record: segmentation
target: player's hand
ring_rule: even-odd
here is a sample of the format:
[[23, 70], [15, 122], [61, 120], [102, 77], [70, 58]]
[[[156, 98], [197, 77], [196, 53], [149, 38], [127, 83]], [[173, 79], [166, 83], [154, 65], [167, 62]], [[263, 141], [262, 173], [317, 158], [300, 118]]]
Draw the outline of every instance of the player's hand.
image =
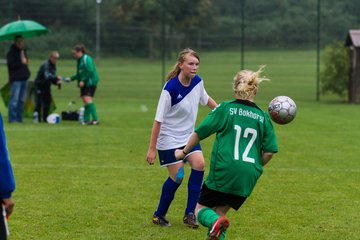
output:
[[176, 149], [175, 152], [175, 156], [176, 160], [182, 160], [185, 156], [182, 150]]
[[57, 84], [59, 91], [61, 88], [62, 83], [61, 80], [58, 80], [56, 84]]
[[149, 165], [153, 165], [155, 161], [156, 157], [156, 150], [149, 149], [147, 155], [147, 161]]
[[85, 86], [85, 84], [82, 80], [81, 82], [80, 80], [79, 85], [81, 88]]
[[13, 199], [11, 198], [5, 198], [7, 199], [2, 199], [2, 204], [4, 205], [7, 216], [10, 216], [12, 214], [14, 207], [15, 203]]

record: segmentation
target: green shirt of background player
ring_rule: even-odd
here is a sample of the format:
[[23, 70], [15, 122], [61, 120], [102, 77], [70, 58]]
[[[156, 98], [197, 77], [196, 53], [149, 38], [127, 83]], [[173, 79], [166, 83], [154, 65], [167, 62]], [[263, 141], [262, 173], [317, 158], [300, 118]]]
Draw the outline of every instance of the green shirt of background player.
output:
[[[93, 59], [87, 54], [83, 45], [76, 45], [72, 51], [73, 55], [77, 60], [77, 73], [69, 78], [65, 78], [65, 81], [69, 82], [70, 81], [77, 80], [78, 84], [78, 87], [80, 87], [81, 98], [83, 99], [84, 105], [84, 119], [82, 122], [83, 125], [99, 125], [99, 120], [95, 104], [93, 100], [99, 79], [99, 78]], [[90, 121], [91, 116], [92, 120]]]
[[230, 223], [226, 215], [231, 207], [237, 211], [251, 193], [263, 171], [263, 167], [272, 157], [278, 150], [277, 140], [272, 123], [268, 115], [253, 102], [259, 85], [262, 81], [267, 79], [259, 77], [263, 67], [256, 72], [245, 70], [238, 72], [234, 78], [233, 88], [236, 98], [236, 100], [226, 101], [218, 105], [200, 124], [190, 138], [187, 144], [183, 150], [176, 150], [175, 155], [177, 159], [183, 159], [186, 153], [201, 140], [215, 133], [216, 137], [211, 155], [210, 172], [202, 187], [201, 194], [195, 211], [199, 222], [203, 225], [209, 228], [208, 239], [224, 239], [226, 230]]

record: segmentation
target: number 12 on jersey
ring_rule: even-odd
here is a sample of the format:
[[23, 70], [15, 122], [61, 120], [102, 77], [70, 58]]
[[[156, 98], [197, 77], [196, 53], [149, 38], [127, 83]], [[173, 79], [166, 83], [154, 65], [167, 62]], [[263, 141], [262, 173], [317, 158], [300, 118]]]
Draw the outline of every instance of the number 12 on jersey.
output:
[[246, 162], [255, 163], [255, 159], [248, 156], [249, 153], [255, 141], [257, 136], [257, 132], [255, 129], [251, 128], [245, 128], [244, 132], [242, 134], [242, 129], [240, 125], [235, 125], [234, 128], [236, 132], [236, 136], [234, 148], [234, 158], [235, 160], [239, 160], [239, 155], [240, 139], [243, 138], [248, 139], [246, 147], [242, 155], [242, 159], [241, 160]]

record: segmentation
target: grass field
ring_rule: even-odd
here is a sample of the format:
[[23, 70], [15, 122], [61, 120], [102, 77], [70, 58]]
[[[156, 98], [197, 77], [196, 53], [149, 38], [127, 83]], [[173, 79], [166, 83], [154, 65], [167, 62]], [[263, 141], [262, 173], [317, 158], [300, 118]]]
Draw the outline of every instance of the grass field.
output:
[[[104, 59], [98, 65], [101, 81], [95, 98], [102, 124], [98, 126], [81, 126], [75, 122], [62, 122], [57, 125], [33, 124], [31, 119], [26, 119], [24, 124], [5, 124], [8, 145], [17, 185], [13, 196], [16, 201], [16, 208], [9, 222], [11, 234], [10, 240], [21, 239], [27, 240], [94, 239], [205, 239], [206, 229], [202, 227], [198, 230], [187, 229], [181, 222], [186, 202], [186, 180], [179, 189], [169, 211], [168, 218], [173, 226], [169, 228], [160, 228], [151, 224], [151, 217], [157, 205], [162, 184], [167, 175], [166, 170], [157, 166], [148, 166], [145, 159], [157, 103], [161, 89], [161, 63], [138, 59]], [[262, 64], [268, 65], [264, 74], [272, 81], [263, 83], [256, 99], [258, 104], [265, 109], [272, 98], [278, 95], [288, 95], [296, 101], [298, 108], [297, 116], [293, 123], [285, 126], [276, 125], [280, 151], [267, 166], [252, 195], [238, 212], [232, 211], [229, 215], [231, 223], [227, 236], [229, 240], [246, 239], [317, 239], [360, 239], [360, 163], [359, 159], [360, 127], [360, 106], [345, 104], [331, 96], [321, 97], [322, 101], [315, 102], [316, 85], [315, 52], [300, 51], [274, 52], [247, 52], [245, 67], [255, 70]], [[240, 65], [240, 53], [230, 52], [202, 53], [200, 72], [208, 92], [217, 102], [233, 98], [231, 87], [232, 79]], [[79, 92], [74, 83], [68, 83], [59, 91], [54, 86], [53, 91], [58, 113], [68, 109], [68, 102], [74, 100], [80, 108]], [[58, 72], [67, 76], [75, 72], [75, 61], [59, 59]], [[213, 137], [204, 141], [202, 145], [207, 164], [210, 155]], [[7, 72], [5, 66], [0, 66], [0, 87], [6, 82]], [[33, 78], [41, 61], [32, 60], [31, 65]], [[201, 107], [198, 120], [203, 119], [210, 110]], [[5, 106], [0, 103], [0, 110], [6, 120], [7, 114]], [[165, 68], [170, 69], [174, 62], [170, 60]]]

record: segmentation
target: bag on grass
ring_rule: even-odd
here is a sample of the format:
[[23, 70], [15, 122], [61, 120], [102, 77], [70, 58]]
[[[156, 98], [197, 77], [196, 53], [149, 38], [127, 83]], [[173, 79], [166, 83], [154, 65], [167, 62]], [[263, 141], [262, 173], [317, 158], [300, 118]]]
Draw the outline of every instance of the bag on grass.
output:
[[76, 103], [72, 101], [70, 102], [69, 103], [69, 109], [70, 110], [61, 112], [61, 119], [67, 121], [65, 120], [74, 121], [78, 121], [79, 119], [79, 112], [76, 110], [77, 111], [71, 110], [71, 106], [75, 104]]
[[76, 111], [63, 111], [61, 114], [61, 119], [64, 120], [78, 121], [79, 117], [79, 113]]

